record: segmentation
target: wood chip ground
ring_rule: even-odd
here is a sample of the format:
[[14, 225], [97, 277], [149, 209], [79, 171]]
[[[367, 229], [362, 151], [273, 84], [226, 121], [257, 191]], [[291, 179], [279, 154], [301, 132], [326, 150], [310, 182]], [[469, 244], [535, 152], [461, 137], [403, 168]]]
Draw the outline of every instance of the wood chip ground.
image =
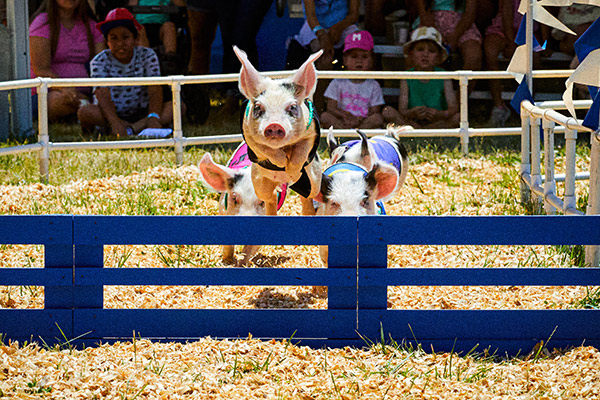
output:
[[[206, 338], [190, 343], [153, 343], [142, 339], [84, 349], [50, 349], [36, 345], [0, 344], [0, 398], [39, 399], [200, 399], [235, 398], [302, 399], [396, 399], [563, 399], [600, 398], [600, 353], [594, 348], [585, 346], [554, 353], [541, 352], [536, 358], [498, 359], [484, 355], [461, 357], [445, 353], [435, 355], [414, 349], [387, 347], [327, 349], [312, 349], [279, 341], [263, 342], [250, 338], [232, 341]], [[407, 184], [385, 207], [390, 215], [499, 215], [527, 213], [519, 203], [518, 165], [502, 159], [440, 157], [439, 159], [411, 164]], [[184, 287], [151, 286], [117, 287], [105, 287], [104, 300], [106, 308], [327, 308], [327, 290], [303, 287]], [[578, 287], [390, 287], [387, 294], [390, 309], [551, 309], [570, 308], [594, 288]], [[389, 246], [389, 265], [394, 268], [411, 267], [543, 267], [550, 268], [571, 266], [571, 259], [548, 246]], [[156, 167], [143, 172], [58, 186], [38, 184], [0, 187], [0, 214], [28, 213], [32, 203], [84, 195], [116, 200], [123, 189], [161, 181], [195, 183], [200, 175], [194, 165], [175, 169]], [[106, 246], [105, 265], [112, 267], [221, 267], [219, 246]], [[315, 246], [263, 246], [252, 267], [274, 266], [282, 268], [305, 267], [323, 268]], [[158, 208], [172, 215], [216, 215], [218, 197], [215, 193], [202, 200], [189, 201], [179, 189], [164, 192], [158, 184], [150, 196]], [[43, 287], [0, 287], [0, 308], [43, 308]], [[17, 245], [0, 247], [0, 267], [43, 267], [42, 247]], [[101, 207], [83, 202], [68, 209], [73, 214], [103, 214]], [[289, 196], [280, 214], [300, 215], [300, 204], [296, 194]], [[585, 193], [585, 186], [578, 182], [578, 194]]]

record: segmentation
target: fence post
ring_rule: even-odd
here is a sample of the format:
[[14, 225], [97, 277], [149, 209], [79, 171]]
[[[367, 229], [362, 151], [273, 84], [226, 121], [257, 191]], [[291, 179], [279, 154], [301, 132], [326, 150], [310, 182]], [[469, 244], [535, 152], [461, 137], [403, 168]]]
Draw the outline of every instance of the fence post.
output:
[[[358, 268], [359, 272], [365, 269], [386, 269], [388, 266], [388, 248], [387, 243], [383, 242], [377, 232], [381, 232], [381, 223], [373, 223], [371, 218], [368, 217], [359, 222], [358, 242]], [[365, 314], [365, 311], [381, 311], [381, 315], [387, 310], [388, 300], [387, 293], [388, 289], [387, 285], [381, 286], [367, 286], [361, 282], [359, 277], [357, 290], [358, 292], [358, 316], [359, 332], [372, 340], [378, 340], [380, 337], [380, 326], [366, 326], [361, 323], [361, 314]], [[379, 238], [374, 245], [372, 240], [365, 243], [366, 237], [371, 238]], [[383, 326], [384, 332], [387, 327]]]
[[576, 182], [575, 178], [576, 172], [576, 142], [578, 134], [577, 130], [571, 129], [567, 127], [565, 131], [565, 181], [564, 204], [563, 209], [565, 213], [569, 210], [576, 210], [575, 184]]
[[461, 150], [464, 155], [468, 154], [469, 140], [469, 133], [468, 110], [468, 89], [469, 77], [472, 73], [472, 71], [459, 71], [460, 103], [460, 134]]
[[[591, 149], [590, 172], [589, 199], [586, 214], [600, 214], [600, 131], [597, 131], [591, 133]], [[585, 261], [594, 267], [600, 266], [600, 246], [586, 246], [586, 254]]]
[[[354, 285], [345, 287], [333, 286], [328, 286], [328, 310], [357, 310], [357, 287]], [[349, 268], [357, 265], [357, 247], [356, 242], [349, 244], [337, 245], [328, 245], [328, 268]], [[354, 339], [353, 332], [345, 330], [343, 332], [339, 332], [336, 339]], [[354, 330], [358, 329], [358, 319], [354, 317]]]
[[554, 133], [555, 123], [544, 118], [543, 122], [544, 140], [544, 163], [545, 167], [544, 196], [544, 208], [547, 214], [550, 215], [556, 214], [556, 208], [548, 201], [545, 200], [556, 194], [555, 170], [554, 147]]
[[175, 141], [175, 145], [176, 165], [180, 167], [183, 163], [183, 144], [182, 135], [183, 137], [182, 128], [181, 101], [181, 81], [177, 78], [183, 78], [183, 76], [175, 76], [171, 84], [172, 94], [173, 124], [173, 137]]
[[521, 147], [520, 186], [521, 202], [524, 203], [530, 201], [531, 197], [530, 189], [526, 182], [522, 179], [525, 174], [530, 175], [531, 173], [531, 161], [530, 138], [530, 118], [528, 113], [522, 106], [520, 110], [521, 116]]
[[536, 192], [541, 185], [541, 158], [540, 123], [540, 119], [535, 117], [532, 121], [530, 118], [530, 132], [531, 154], [531, 190], [533, 195], [532, 199], [537, 203], [537, 207], [541, 208], [540, 202], [544, 200]]
[[[44, 268], [73, 268], [73, 245], [72, 241], [73, 235], [72, 229], [73, 229], [72, 217], [64, 221], [70, 216], [65, 216], [65, 220], [59, 217], [65, 224], [57, 222], [55, 225], [60, 231], [56, 231], [56, 237], [65, 237], [56, 244], [44, 244]], [[71, 286], [44, 286], [44, 310], [71, 310], [73, 307], [73, 281], [71, 281]], [[60, 328], [69, 338], [73, 337], [72, 320], [68, 326], [60, 326]], [[61, 340], [65, 338], [57, 338]]]
[[[0, 141], [6, 141], [8, 138], [11, 130], [10, 121], [9, 91], [0, 91]], [[10, 55], [10, 35], [7, 27], [0, 23], [0, 50], [4, 54]], [[0, 57], [0, 81], [6, 81], [10, 80], [10, 71], [11, 57]]]
[[48, 183], [49, 179], [49, 134], [48, 115], [47, 111], [48, 107], [48, 86], [49, 78], [37, 78], [41, 80], [41, 84], [38, 88], [38, 122], [39, 128], [38, 137], [38, 141], [42, 146], [39, 156], [39, 162], [40, 178], [44, 183]]

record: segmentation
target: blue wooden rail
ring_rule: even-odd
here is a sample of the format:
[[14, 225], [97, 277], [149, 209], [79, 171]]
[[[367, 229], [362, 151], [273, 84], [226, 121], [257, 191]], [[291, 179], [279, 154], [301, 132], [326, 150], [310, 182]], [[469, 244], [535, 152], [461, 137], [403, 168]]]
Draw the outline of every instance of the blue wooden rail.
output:
[[[364, 337], [377, 342], [381, 336], [421, 344], [425, 349], [467, 351], [476, 345], [509, 354], [528, 351], [537, 343], [552, 336], [549, 347], [575, 346], [584, 343], [600, 347], [600, 313], [596, 310], [387, 310], [387, 287], [411, 285], [538, 285], [543, 286], [600, 285], [600, 268], [387, 268], [387, 245], [600, 245], [600, 216], [494, 216], [456, 217], [452, 216], [394, 217], [243, 217], [195, 216], [58, 216], [0, 216], [0, 244], [44, 244], [44, 268], [0, 268], [0, 285], [45, 285], [45, 306], [44, 310], [20, 309], [0, 309], [0, 333], [13, 340], [43, 340], [48, 343], [64, 341], [63, 334], [89, 346], [101, 341], [130, 339], [134, 333], [157, 340], [190, 340], [205, 336], [224, 338], [246, 337], [249, 333], [258, 338], [292, 338], [313, 346], [365, 345]], [[324, 310], [298, 309], [253, 309], [249, 310], [193, 309], [104, 309], [103, 304], [103, 285], [215, 285], [328, 286], [328, 308]], [[104, 268], [103, 246], [125, 244], [190, 245], [227, 244], [296, 245], [329, 245], [329, 268]], [[231, 233], [244, 231], [243, 239]]]

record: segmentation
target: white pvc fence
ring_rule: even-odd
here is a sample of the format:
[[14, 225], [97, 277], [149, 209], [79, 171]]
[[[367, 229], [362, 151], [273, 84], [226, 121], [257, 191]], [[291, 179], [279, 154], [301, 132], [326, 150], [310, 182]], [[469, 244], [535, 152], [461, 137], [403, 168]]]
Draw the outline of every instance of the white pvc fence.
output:
[[[178, 76], [143, 78], [62, 79], [39, 78], [6, 82], [0, 82], [0, 90], [38, 87], [38, 143], [29, 145], [10, 147], [0, 149], [0, 155], [36, 151], [40, 152], [40, 173], [43, 180], [47, 181], [48, 175], [49, 156], [51, 151], [82, 149], [115, 149], [161, 147], [173, 147], [178, 166], [183, 162], [183, 153], [185, 146], [190, 145], [239, 142], [242, 138], [241, 133], [198, 137], [184, 137], [182, 130], [181, 101], [181, 84], [200, 84], [226, 82], [235, 82], [239, 79], [239, 74], [218, 74], [220, 75]], [[169, 85], [173, 93], [173, 139], [156, 139], [115, 141], [51, 143], [48, 136], [47, 99], [48, 89], [52, 87], [115, 86], [129, 86], [132, 85]], [[488, 128], [474, 129], [469, 127], [468, 114], [468, 95], [467, 86], [471, 79], [513, 79], [512, 75], [504, 71], [408, 72], [375, 71], [369, 72], [333, 71], [319, 71], [319, 77], [324, 79], [343, 78], [354, 78], [389, 79], [393, 80], [433, 78], [458, 80], [460, 89], [460, 126], [454, 129], [420, 129], [405, 135], [409, 137], [455, 137], [460, 138], [462, 152], [466, 154], [468, 150], [469, 138], [477, 136], [491, 136], [520, 135], [521, 128]], [[565, 78], [571, 75], [572, 70], [543, 70], [532, 72], [535, 78]], [[291, 71], [264, 73], [273, 78], [289, 76]], [[335, 130], [336, 136], [348, 136], [355, 135], [354, 130]], [[589, 107], [592, 101], [576, 101], [575, 107]], [[367, 135], [382, 134], [384, 130], [368, 130]], [[559, 102], [543, 102], [539, 107], [546, 107], [544, 103], [553, 103], [552, 106], [557, 107]]]
[[[576, 209], [577, 201], [575, 187], [575, 182], [578, 177], [589, 180], [589, 195], [587, 208], [585, 214], [600, 214], [600, 133], [581, 125], [581, 121], [563, 115], [551, 109], [543, 109], [532, 104], [528, 101], [523, 101], [521, 105], [522, 130], [520, 175], [521, 179], [521, 197], [523, 201], [533, 200], [542, 204], [547, 214], [554, 214], [558, 211], [567, 215], [580, 215], [584, 213]], [[555, 169], [555, 155], [554, 137], [557, 125], [564, 129], [565, 141], [565, 166], [563, 199], [558, 197], [557, 192]], [[590, 132], [591, 154], [589, 173], [576, 173], [576, 143], [578, 132]], [[597, 267], [600, 263], [600, 248], [596, 246], [586, 246], [586, 262]], [[543, 131], [543, 168], [546, 176], [542, 176], [542, 159], [540, 125]]]
[[[0, 149], [0, 155], [39, 151], [40, 174], [44, 182], [48, 180], [50, 151], [86, 149], [115, 149], [161, 147], [174, 147], [177, 165], [182, 165], [184, 146], [191, 145], [238, 142], [243, 139], [240, 133], [214, 136], [183, 137], [181, 107], [181, 85], [226, 82], [236, 82], [239, 77], [238, 73], [200, 76], [177, 76], [146, 78], [62, 79], [40, 78], [0, 83], [0, 90], [8, 90], [38, 87], [38, 143]], [[532, 192], [535, 200], [543, 201], [545, 210], [549, 215], [559, 211], [565, 214], [582, 214], [576, 208], [575, 183], [576, 179], [590, 179], [587, 214], [600, 214], [600, 136], [598, 132], [591, 132], [591, 159], [589, 171], [577, 172], [575, 148], [578, 132], [590, 132], [589, 128], [582, 126], [580, 121], [565, 116], [552, 109], [565, 109], [562, 101], [548, 101], [534, 105], [527, 101], [523, 101], [521, 110], [522, 126], [513, 128], [490, 128], [474, 129], [469, 127], [468, 114], [468, 82], [473, 79], [513, 79], [509, 72], [467, 71], [445, 72], [383, 72], [319, 71], [319, 78], [391, 79], [395, 80], [433, 78], [458, 80], [460, 89], [460, 127], [455, 129], [420, 129], [403, 134], [408, 137], [460, 137], [462, 152], [466, 154], [470, 137], [485, 136], [522, 135], [522, 160], [520, 174], [522, 182], [521, 191], [522, 200], [528, 200]], [[47, 96], [49, 87], [116, 86], [128, 86], [132, 85], [170, 85], [173, 93], [173, 138], [117, 141], [53, 143], [49, 141], [47, 111]], [[554, 133], [564, 133], [566, 142], [565, 175], [554, 174]], [[565, 78], [571, 75], [571, 70], [532, 71], [532, 78]], [[587, 246], [586, 251], [586, 261], [595, 266], [599, 265], [600, 252], [597, 246]], [[544, 135], [544, 176], [542, 175], [539, 125], [542, 124]], [[556, 184], [559, 180], [565, 182], [564, 199], [557, 197]], [[264, 73], [274, 79], [289, 76], [291, 71]], [[336, 136], [354, 136], [354, 129], [334, 130]], [[576, 108], [589, 108], [592, 100], [574, 101]], [[383, 130], [367, 130], [368, 135], [383, 134]]]

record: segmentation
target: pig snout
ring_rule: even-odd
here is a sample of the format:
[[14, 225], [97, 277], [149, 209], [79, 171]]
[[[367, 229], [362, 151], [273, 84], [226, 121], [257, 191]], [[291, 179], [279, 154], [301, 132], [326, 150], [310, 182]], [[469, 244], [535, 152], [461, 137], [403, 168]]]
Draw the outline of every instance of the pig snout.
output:
[[281, 125], [276, 123], [272, 123], [267, 126], [264, 131], [264, 136], [267, 138], [283, 138], [285, 135], [285, 129]]

